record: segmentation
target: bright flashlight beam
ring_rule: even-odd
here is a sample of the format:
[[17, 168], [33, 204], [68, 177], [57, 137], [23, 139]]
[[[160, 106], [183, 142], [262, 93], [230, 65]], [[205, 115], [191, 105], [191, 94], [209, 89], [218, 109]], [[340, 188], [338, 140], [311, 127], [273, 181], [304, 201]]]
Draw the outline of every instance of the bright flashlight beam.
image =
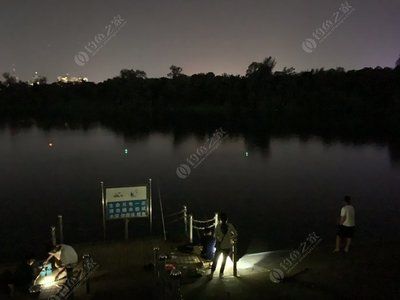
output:
[[265, 269], [270, 269], [272, 264], [277, 263], [285, 256], [282, 255], [288, 252], [286, 251], [267, 251], [269, 252], [264, 252], [249, 254], [244, 255], [237, 263], [237, 267], [242, 270], [245, 269], [250, 269], [256, 267], [262, 268]]
[[[232, 261], [230, 256], [228, 256], [226, 261], [224, 273], [226, 275], [233, 275], [233, 261]], [[220, 272], [219, 271], [221, 267], [223, 259], [223, 254], [220, 254], [218, 259], [217, 264], [216, 271]]]

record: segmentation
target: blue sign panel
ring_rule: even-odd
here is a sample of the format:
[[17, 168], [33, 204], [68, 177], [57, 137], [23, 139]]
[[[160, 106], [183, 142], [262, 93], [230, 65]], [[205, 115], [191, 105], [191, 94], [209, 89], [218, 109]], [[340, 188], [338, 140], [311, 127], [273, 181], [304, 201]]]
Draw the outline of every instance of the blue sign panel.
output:
[[147, 191], [147, 186], [138, 186], [134, 187], [106, 188], [106, 216], [108, 220], [117, 219], [133, 218], [144, 217], [148, 217], [149, 213]]
[[112, 202], [107, 204], [107, 218], [110, 219], [133, 218], [136, 217], [147, 217], [147, 200], [133, 200], [131, 201], [124, 201]]

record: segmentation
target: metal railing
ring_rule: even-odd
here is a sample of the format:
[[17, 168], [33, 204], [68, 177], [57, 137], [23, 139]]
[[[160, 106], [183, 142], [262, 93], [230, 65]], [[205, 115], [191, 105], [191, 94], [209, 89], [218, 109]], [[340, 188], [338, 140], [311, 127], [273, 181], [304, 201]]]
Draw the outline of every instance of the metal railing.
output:
[[188, 214], [187, 210], [187, 206], [183, 206], [183, 209], [177, 212], [171, 213], [165, 216], [165, 224], [167, 225], [175, 223], [183, 220], [185, 235], [189, 237], [190, 243], [193, 243], [193, 229], [199, 230], [203, 230], [217, 227], [218, 221], [218, 215], [219, 214], [215, 213], [214, 217], [209, 219], [201, 220], [194, 219], [192, 214]]
[[215, 213], [214, 218], [203, 220], [198, 220], [194, 219], [192, 214], [189, 215], [189, 238], [191, 244], [193, 241], [193, 229], [202, 230], [213, 228], [215, 228], [217, 226], [218, 222], [218, 215], [219, 214]]
[[164, 216], [165, 222], [166, 225], [170, 224], [183, 220], [186, 225], [187, 211], [186, 206], [183, 206], [183, 209], [177, 212], [172, 213]]
[[[166, 224], [171, 224], [179, 221], [183, 219], [184, 227], [186, 236], [188, 236], [190, 243], [193, 243], [193, 229], [200, 230], [204, 230], [217, 227], [219, 221], [218, 217], [218, 213], [215, 213], [214, 217], [209, 219], [200, 220], [194, 219], [193, 214], [187, 214], [187, 206], [183, 206], [183, 210], [167, 215], [166, 218], [169, 218], [171, 220], [166, 221]], [[235, 239], [232, 247], [232, 251], [231, 256], [233, 263], [233, 274], [236, 278], [237, 274], [237, 239]]]

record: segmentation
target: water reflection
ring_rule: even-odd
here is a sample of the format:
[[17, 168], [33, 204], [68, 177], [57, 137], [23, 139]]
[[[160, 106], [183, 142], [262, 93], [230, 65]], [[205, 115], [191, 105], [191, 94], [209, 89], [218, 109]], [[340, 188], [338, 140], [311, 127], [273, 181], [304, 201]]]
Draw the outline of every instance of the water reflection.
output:
[[313, 138], [318, 137], [324, 145], [328, 147], [338, 142], [347, 145], [369, 145], [374, 144], [380, 147], [387, 147], [391, 163], [394, 168], [400, 167], [400, 141], [392, 137], [384, 138], [380, 136], [353, 135], [348, 132], [337, 132], [333, 134], [331, 130], [325, 131], [317, 130], [317, 133], [294, 130], [289, 131], [270, 127], [265, 127], [261, 128], [257, 126], [255, 128], [241, 127], [225, 120], [211, 118], [211, 122], [194, 122], [182, 124], [184, 120], [170, 124], [154, 122], [144, 123], [133, 121], [125, 121], [108, 123], [96, 122], [65, 121], [43, 120], [38, 121], [31, 119], [21, 121], [5, 122], [4, 120], [0, 122], [0, 130], [8, 129], [11, 137], [27, 131], [25, 130], [35, 127], [45, 132], [49, 132], [53, 130], [69, 130], [88, 131], [99, 126], [111, 129], [118, 136], [123, 137], [124, 141], [127, 143], [148, 139], [150, 135], [156, 132], [172, 136], [172, 142], [174, 147], [178, 147], [188, 139], [194, 137], [198, 143], [204, 142], [207, 138], [211, 136], [216, 129], [221, 127], [228, 131], [230, 139], [239, 138], [243, 138], [247, 151], [243, 152], [255, 153], [254, 152], [260, 153], [263, 157], [268, 157], [270, 150], [270, 143], [271, 137], [297, 137], [301, 143], [307, 144]]
[[165, 120], [134, 120], [105, 120], [98, 122], [44, 119], [38, 121], [31, 119], [20, 121], [0, 121], [0, 130], [7, 128], [11, 135], [16, 135], [28, 128], [36, 127], [46, 132], [53, 130], [73, 130], [86, 131], [101, 126], [109, 129], [119, 136], [123, 137], [127, 143], [145, 139], [155, 132], [171, 135], [174, 147], [178, 147], [189, 138], [195, 137], [198, 142], [203, 142], [214, 133], [216, 129], [221, 128], [229, 132], [230, 138], [243, 138], [247, 149], [251, 152], [258, 152], [268, 158], [271, 137], [285, 137], [289, 138], [295, 136], [302, 143], [307, 144], [311, 139], [318, 137], [324, 145], [329, 146], [338, 142], [347, 145], [368, 145], [373, 144], [383, 147], [387, 147], [392, 166], [398, 168], [400, 159], [400, 141], [392, 137], [384, 137], [379, 133], [362, 134], [345, 130], [333, 130], [329, 128], [298, 128], [282, 126], [261, 120], [257, 122], [245, 120], [233, 122], [220, 116], [211, 116], [205, 121], [203, 117], [181, 115], [176, 118]]
[[[312, 231], [316, 231], [329, 240], [335, 233], [335, 221], [343, 194], [352, 194], [359, 213], [360, 237], [374, 238], [381, 236], [398, 237], [392, 208], [400, 191], [398, 183], [399, 174], [400, 142], [368, 136], [353, 138], [347, 134], [319, 136], [309, 132], [298, 132], [262, 126], [253, 122], [253, 127], [216, 118], [206, 122], [200, 120], [186, 124], [184, 119], [172, 124], [153, 123], [149, 124], [119, 123], [41, 122], [28, 121], [3, 125], [0, 130], [0, 162], [2, 169], [0, 176], [2, 195], [0, 202], [0, 240], [2, 255], [9, 256], [16, 242], [35, 244], [47, 239], [49, 226], [54, 223], [59, 212], [64, 215], [66, 238], [75, 241], [94, 240], [101, 237], [99, 180], [103, 180], [110, 186], [142, 182], [151, 177], [162, 182], [161, 189], [166, 210], [172, 212], [185, 203], [199, 218], [212, 216], [215, 211], [225, 210], [241, 231], [241, 250], [265, 243], [271, 250], [296, 244]], [[221, 126], [229, 135], [186, 180], [177, 177], [176, 168]], [[114, 238], [122, 238], [123, 224], [115, 223], [109, 226]], [[135, 236], [140, 236], [140, 228], [147, 228], [145, 224], [135, 223]], [[31, 237], [25, 237], [28, 230], [32, 233]], [[155, 211], [155, 217], [159, 221], [159, 212]], [[155, 227], [161, 229], [157, 220]], [[384, 224], [378, 220], [387, 220]]]

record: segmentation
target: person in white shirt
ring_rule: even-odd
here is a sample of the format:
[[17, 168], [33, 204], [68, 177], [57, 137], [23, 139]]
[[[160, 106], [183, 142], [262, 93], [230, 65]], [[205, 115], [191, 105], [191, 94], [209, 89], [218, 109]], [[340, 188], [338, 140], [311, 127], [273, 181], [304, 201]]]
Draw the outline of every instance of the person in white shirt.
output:
[[340, 252], [340, 246], [342, 239], [345, 239], [345, 246], [344, 251], [347, 253], [349, 249], [354, 232], [355, 226], [355, 210], [351, 203], [351, 196], [345, 196], [344, 201], [344, 205], [341, 209], [336, 240], [336, 246], [334, 252]]
[[55, 265], [59, 270], [58, 275], [57, 273], [56, 279], [60, 275], [61, 275], [64, 270], [68, 273], [66, 274], [71, 275], [73, 269], [76, 265], [78, 262], [78, 256], [76, 252], [73, 247], [70, 246], [65, 244], [59, 244], [48, 254], [50, 255], [48, 259], [49, 260], [54, 257], [55, 261]]
[[65, 244], [60, 244], [55, 247], [53, 251], [49, 253], [52, 256], [56, 259], [56, 266], [59, 268], [65, 267], [69, 265], [75, 265], [78, 261], [78, 256], [76, 252], [73, 247], [70, 246]]
[[219, 276], [222, 278], [224, 272], [227, 256], [232, 254], [232, 247], [237, 237], [237, 232], [235, 228], [232, 224], [227, 222], [227, 215], [224, 213], [219, 214], [220, 222], [216, 227], [215, 230], [216, 246], [216, 250], [213, 261], [210, 277], [210, 279], [212, 278], [216, 268], [218, 261], [219, 256], [222, 255], [223, 257]]

